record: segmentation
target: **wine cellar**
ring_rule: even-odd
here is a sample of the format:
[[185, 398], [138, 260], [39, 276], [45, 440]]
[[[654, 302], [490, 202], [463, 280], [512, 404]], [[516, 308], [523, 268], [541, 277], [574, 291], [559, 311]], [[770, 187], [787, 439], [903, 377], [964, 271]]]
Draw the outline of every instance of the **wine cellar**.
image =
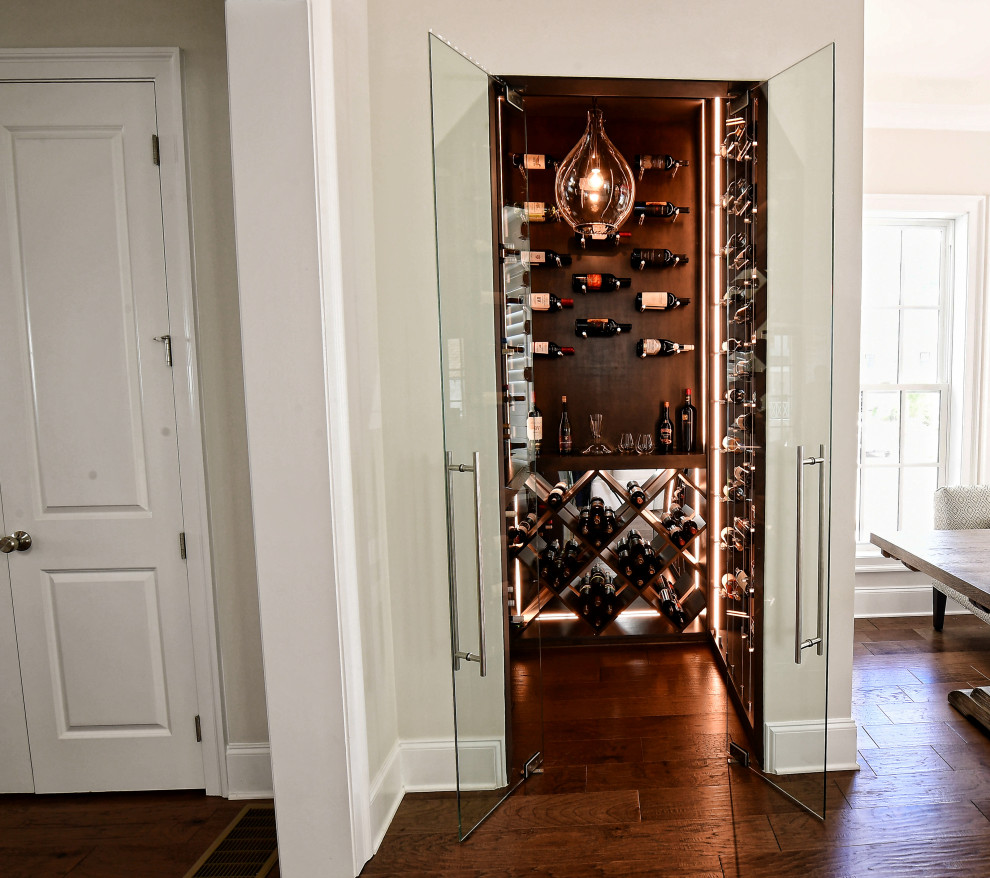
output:
[[[516, 80], [495, 96], [500, 306], [496, 318], [501, 354], [507, 608], [511, 638], [523, 646], [539, 614], [542, 644], [711, 641], [728, 672], [738, 709], [756, 727], [753, 658], [758, 652], [760, 587], [757, 491], [760, 487], [759, 409], [755, 384], [762, 281], [759, 232], [757, 94], [730, 84], [541, 80]], [[555, 173], [595, 114], [636, 177], [633, 214], [615, 233], [581, 234], [558, 215]], [[571, 434], [569, 450], [559, 427], [565, 406]]]
[[[556, 665], [581, 651], [621, 645], [657, 658], [669, 649], [707, 647], [724, 687], [725, 750], [814, 811], [824, 790], [827, 678], [828, 504], [827, 441], [830, 425], [834, 58], [829, 46], [764, 83], [492, 76], [434, 39], [434, 145], [453, 671], [459, 778], [462, 829], [485, 817], [498, 797], [539, 768], [543, 747], [541, 658], [557, 648]], [[475, 756], [477, 744], [504, 727], [505, 771], [495, 777]], [[493, 790], [494, 800], [474, 799], [479, 789]], [[822, 780], [799, 787], [815, 771]]]

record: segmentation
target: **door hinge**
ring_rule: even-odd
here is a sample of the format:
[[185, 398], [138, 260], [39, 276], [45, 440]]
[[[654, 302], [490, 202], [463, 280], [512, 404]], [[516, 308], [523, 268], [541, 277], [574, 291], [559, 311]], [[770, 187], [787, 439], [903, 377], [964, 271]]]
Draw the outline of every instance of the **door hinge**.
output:
[[160, 149], [159, 138], [157, 134], [152, 134], [152, 157], [154, 165], [160, 166]]
[[163, 343], [164, 347], [165, 361], [166, 366], [170, 367], [173, 365], [171, 336], [168, 334], [165, 335], [154, 337], [153, 340]]
[[201, 720], [200, 715], [196, 715], [194, 720], [195, 724], [196, 742], [202, 742], [202, 735]]
[[179, 537], [179, 544], [180, 558], [184, 560], [187, 558], [186, 541], [186, 536], [184, 532], [180, 532]]

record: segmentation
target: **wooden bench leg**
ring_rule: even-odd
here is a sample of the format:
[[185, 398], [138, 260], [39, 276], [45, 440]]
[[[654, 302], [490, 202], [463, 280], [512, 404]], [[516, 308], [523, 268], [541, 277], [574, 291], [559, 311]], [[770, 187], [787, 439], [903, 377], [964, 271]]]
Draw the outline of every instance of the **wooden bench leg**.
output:
[[942, 631], [943, 629], [947, 597], [937, 589], [933, 588], [933, 626], [936, 631]]

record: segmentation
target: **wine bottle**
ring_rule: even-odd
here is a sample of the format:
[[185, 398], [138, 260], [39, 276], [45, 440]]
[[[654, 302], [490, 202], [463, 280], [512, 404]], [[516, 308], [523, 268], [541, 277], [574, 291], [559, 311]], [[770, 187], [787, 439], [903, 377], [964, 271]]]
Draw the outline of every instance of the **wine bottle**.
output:
[[650, 356], [671, 356], [682, 352], [694, 350], [694, 345], [680, 344], [667, 339], [641, 339], [637, 341], [636, 349], [637, 355], [643, 358]]
[[520, 251], [520, 257], [523, 263], [535, 266], [543, 265], [557, 267], [569, 266], [572, 261], [572, 257], [566, 254], [562, 254], [552, 249], [536, 250]]
[[752, 412], [747, 411], [737, 416], [734, 422], [735, 428], [742, 431], [748, 431], [752, 429], [753, 419]]
[[743, 569], [736, 569], [735, 573], [735, 577], [741, 592], [748, 594], [752, 594], [750, 579], [749, 575]]
[[525, 348], [520, 345], [513, 345], [509, 343], [508, 339], [503, 337], [502, 340], [502, 354], [506, 356], [516, 354], [525, 353]]
[[559, 509], [563, 504], [563, 497], [567, 490], [568, 486], [566, 481], [559, 481], [549, 493], [546, 500], [547, 505], [554, 509]]
[[614, 246], [618, 244], [621, 239], [625, 239], [631, 237], [631, 232], [619, 232], [610, 230], [607, 226], [602, 225], [601, 228], [593, 228], [575, 232], [575, 238], [582, 248], [586, 248], [586, 241], [599, 242], [608, 245]]
[[534, 400], [532, 408], [529, 413], [527, 421], [527, 439], [531, 444], [533, 452], [538, 457], [542, 441], [542, 414], [540, 410], [536, 405]]
[[736, 480], [747, 486], [751, 484], [752, 482], [754, 471], [752, 467], [744, 465], [736, 465], [733, 470], [733, 475]]
[[722, 443], [723, 450], [730, 453], [737, 453], [743, 451], [744, 447], [737, 437], [730, 435], [728, 435], [723, 438]]
[[572, 288], [574, 292], [586, 293], [590, 291], [611, 291], [621, 288], [631, 287], [631, 278], [618, 277], [609, 273], [593, 273], [589, 274], [572, 274]]
[[560, 455], [569, 455], [572, 451], [572, 432], [567, 409], [567, 396], [561, 396], [561, 415], [558, 433], [558, 447]]
[[537, 517], [535, 513], [531, 512], [525, 518], [514, 525], [510, 525], [508, 529], [508, 534], [515, 544], [520, 544], [526, 540], [535, 526], [536, 525]]
[[635, 303], [637, 309], [641, 312], [648, 310], [670, 310], [678, 307], [685, 306], [690, 303], [690, 298], [679, 298], [668, 292], [642, 292], [636, 294]]
[[642, 154], [634, 156], [634, 163], [638, 169], [640, 181], [645, 171], [654, 169], [666, 171], [667, 170], [674, 170], [675, 174], [680, 167], [689, 165], [689, 161], [685, 160], [678, 160], [667, 154]]
[[690, 208], [677, 206], [670, 202], [659, 201], [655, 202], [641, 201], [643, 202], [634, 202], [633, 214], [639, 218], [641, 224], [646, 217], [675, 218], [680, 214], [686, 214], [690, 213]]
[[523, 154], [513, 153], [510, 158], [513, 165], [522, 171], [531, 170], [555, 169], [559, 161], [552, 156], [540, 154], [531, 154], [527, 153]]
[[683, 629], [688, 623], [687, 617], [683, 610], [672, 586], [668, 580], [664, 576], [659, 592], [659, 596], [662, 612], [679, 628]]
[[591, 528], [595, 530], [599, 530], [604, 526], [605, 518], [605, 507], [604, 500], [600, 497], [593, 497], [590, 502], [589, 508], [590, 514], [589, 520]]
[[572, 347], [562, 347], [553, 342], [541, 341], [534, 341], [532, 344], [532, 352], [534, 356], [562, 357], [566, 355], [573, 355], [576, 350]]
[[680, 264], [687, 264], [690, 258], [686, 255], [676, 254], [666, 248], [634, 248], [631, 253], [630, 258], [631, 267], [636, 270], [642, 270], [646, 268], [665, 268]]
[[727, 353], [733, 353], [748, 346], [745, 342], [735, 338], [729, 338], [722, 342], [721, 347], [722, 352]]
[[745, 501], [746, 497], [746, 488], [740, 481], [733, 481], [723, 486], [723, 494], [728, 501], [739, 502]]
[[565, 544], [562, 557], [562, 571], [564, 576], [568, 578], [572, 577], [578, 568], [580, 553], [580, 545], [576, 540], [572, 538]]
[[646, 502], [646, 496], [639, 484], [635, 481], [630, 481], [626, 483], [626, 488], [629, 493], [629, 499], [632, 504], [637, 507], [643, 507]]
[[575, 320], [575, 334], [579, 337], [612, 337], [622, 332], [630, 332], [633, 324], [623, 324], [617, 323], [611, 318], [588, 318]]
[[737, 285], [734, 285], [729, 287], [721, 300], [720, 304], [731, 307], [740, 305], [751, 300], [753, 295], [752, 290], [746, 287]]
[[560, 217], [556, 207], [542, 202], [526, 202], [522, 204], [516, 204], [515, 207], [525, 212], [528, 221], [537, 223], [558, 221]]
[[530, 305], [533, 311], [546, 311], [555, 312], [560, 311], [564, 308], [572, 308], [574, 304], [573, 298], [559, 298], [553, 294], [545, 293], [532, 293], [530, 296]]
[[659, 454], [668, 454], [672, 452], [673, 448], [673, 426], [669, 416], [669, 409], [670, 405], [669, 401], [664, 401], [663, 406], [662, 415], [658, 423], [656, 449]]
[[678, 410], [678, 443], [680, 452], [686, 454], [693, 453], [695, 446], [695, 437], [697, 418], [697, 409], [693, 406], [691, 398], [691, 388], [686, 388], [685, 393], [685, 402]]
[[745, 403], [747, 399], [746, 392], [741, 388], [729, 388], [726, 392], [725, 397], [726, 401], [733, 404], [741, 404]]

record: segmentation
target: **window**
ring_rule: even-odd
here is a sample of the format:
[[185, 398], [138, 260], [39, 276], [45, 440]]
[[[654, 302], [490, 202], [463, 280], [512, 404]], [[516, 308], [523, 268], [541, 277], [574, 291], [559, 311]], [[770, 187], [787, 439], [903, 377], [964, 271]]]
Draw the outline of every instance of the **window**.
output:
[[868, 216], [864, 221], [862, 326], [861, 339], [859, 473], [857, 505], [857, 541], [867, 545], [870, 531], [932, 527], [932, 495], [937, 487], [946, 483], [949, 470], [954, 328], [955, 218], [889, 216]]

